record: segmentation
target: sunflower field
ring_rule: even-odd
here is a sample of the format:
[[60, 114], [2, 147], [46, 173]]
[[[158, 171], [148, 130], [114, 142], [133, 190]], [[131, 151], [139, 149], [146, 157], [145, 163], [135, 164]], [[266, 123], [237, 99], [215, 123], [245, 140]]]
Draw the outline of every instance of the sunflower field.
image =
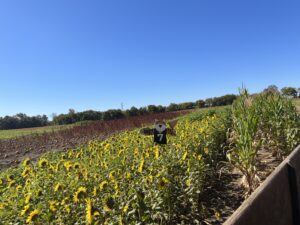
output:
[[93, 140], [87, 145], [60, 153], [46, 153], [35, 164], [26, 158], [18, 168], [12, 168], [0, 173], [0, 224], [121, 224], [199, 224], [204, 215], [204, 207], [201, 203], [201, 193], [212, 178], [218, 162], [223, 156], [222, 151], [222, 146], [226, 141], [226, 133], [231, 123], [229, 113], [225, 111], [221, 113], [211, 113], [199, 116], [185, 116], [178, 121], [175, 127], [176, 135], [168, 137], [168, 145], [158, 145], [154, 144], [151, 136], [143, 136], [136, 130], [119, 133], [103, 141]]

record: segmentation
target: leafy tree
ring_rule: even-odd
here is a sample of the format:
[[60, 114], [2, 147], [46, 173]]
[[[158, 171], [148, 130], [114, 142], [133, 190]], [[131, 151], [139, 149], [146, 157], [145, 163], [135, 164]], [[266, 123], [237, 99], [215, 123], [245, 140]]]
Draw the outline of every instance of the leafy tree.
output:
[[195, 102], [195, 106], [198, 108], [202, 108], [205, 107], [205, 101], [203, 100], [198, 100]]
[[154, 105], [148, 105], [147, 107], [147, 111], [151, 114], [159, 112], [158, 111], [158, 107]]
[[238, 96], [231, 94], [227, 94], [229, 95], [219, 96], [221, 97], [216, 97], [212, 99], [212, 106], [220, 106], [229, 105], [233, 103], [233, 102], [237, 97]]
[[112, 110], [108, 110], [103, 113], [103, 115], [102, 119], [105, 120], [119, 119], [125, 117], [125, 114], [119, 109], [110, 109]]
[[140, 107], [139, 110], [139, 115], [147, 115], [148, 114], [147, 107]]
[[157, 108], [157, 110], [159, 113], [164, 112], [166, 111], [166, 107], [162, 106], [163, 105], [158, 105]]
[[23, 113], [18, 113], [17, 115], [11, 116], [0, 117], [0, 129], [10, 129], [27, 128], [32, 127], [45, 126], [49, 124], [48, 118], [46, 115], [28, 116]]
[[179, 108], [178, 104], [172, 103], [166, 108], [166, 111], [175, 111], [179, 110]]
[[180, 110], [193, 109], [195, 105], [195, 103], [191, 102], [186, 102], [178, 104]]
[[269, 85], [266, 89], [265, 88], [263, 92], [265, 92], [269, 94], [276, 94], [274, 93], [278, 94], [279, 92], [278, 87], [275, 85]]
[[125, 111], [126, 116], [131, 117], [131, 116], [135, 116], [139, 115], [139, 111], [136, 107], [132, 106], [131, 108]]
[[210, 107], [213, 106], [213, 99], [211, 98], [207, 98], [205, 101], [205, 105], [206, 107]]
[[293, 87], [285, 87], [281, 89], [282, 94], [286, 96], [290, 96], [296, 98], [298, 94], [297, 89]]
[[102, 118], [102, 112], [90, 110], [86, 110], [88, 111], [85, 111], [78, 113], [77, 119], [78, 117], [79, 121], [95, 120], [101, 120]]

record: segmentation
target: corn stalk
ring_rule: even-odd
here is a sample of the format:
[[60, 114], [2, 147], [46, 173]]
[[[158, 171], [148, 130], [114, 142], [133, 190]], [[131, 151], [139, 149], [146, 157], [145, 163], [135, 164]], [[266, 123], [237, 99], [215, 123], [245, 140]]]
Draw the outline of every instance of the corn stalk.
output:
[[262, 142], [259, 137], [258, 127], [259, 123], [259, 118], [256, 112], [256, 106], [253, 102], [253, 100], [245, 89], [240, 90], [240, 96], [234, 103], [232, 108], [233, 116], [233, 127], [230, 136], [230, 140], [232, 144], [232, 149], [226, 153], [229, 160], [235, 167], [239, 169], [244, 176], [247, 183], [248, 194], [252, 193], [258, 184], [258, 179], [256, 165], [257, 159], [257, 155], [258, 151], [261, 146]]

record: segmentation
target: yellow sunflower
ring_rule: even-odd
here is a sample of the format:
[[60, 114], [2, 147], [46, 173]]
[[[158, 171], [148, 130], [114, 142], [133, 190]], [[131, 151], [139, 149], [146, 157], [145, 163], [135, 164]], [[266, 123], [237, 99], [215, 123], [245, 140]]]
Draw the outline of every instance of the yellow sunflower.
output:
[[50, 211], [55, 212], [57, 211], [57, 206], [60, 204], [56, 201], [49, 201], [49, 207]]
[[154, 153], [155, 159], [158, 159], [159, 157], [159, 147], [157, 146], [155, 146]]
[[11, 174], [9, 175], [7, 175], [7, 179], [8, 181], [12, 181], [14, 178], [15, 177]]
[[102, 181], [100, 184], [100, 188], [101, 190], [105, 189], [108, 185], [108, 182], [106, 181]]
[[30, 172], [30, 168], [29, 167], [25, 167], [21, 175], [23, 176], [21, 177], [25, 177], [24, 178], [28, 176]]
[[209, 150], [206, 146], [204, 149], [204, 153], [207, 154], [209, 153]]
[[86, 201], [86, 220], [87, 224], [92, 224], [93, 220], [92, 207], [92, 203], [90, 198], [89, 197]]
[[96, 197], [97, 195], [97, 189], [96, 185], [93, 189], [93, 197]]
[[8, 186], [9, 188], [15, 185], [17, 183], [13, 180], [9, 182]]
[[64, 167], [65, 167], [67, 171], [71, 171], [69, 170], [72, 169], [72, 163], [70, 161], [66, 161], [65, 163], [64, 161]]
[[140, 164], [139, 165], [138, 172], [141, 173], [142, 173], [144, 165], [144, 158], [142, 158]]
[[76, 169], [79, 169], [80, 167], [80, 165], [77, 161], [74, 165], [75, 170]]
[[30, 206], [28, 203], [27, 206], [26, 204], [21, 212], [21, 216], [24, 216], [28, 211], [30, 207]]
[[183, 161], [187, 158], [188, 152], [186, 150], [182, 158]]
[[50, 163], [45, 159], [41, 159], [40, 161], [39, 159], [38, 166], [41, 167], [45, 167]]
[[22, 186], [21, 185], [17, 185], [16, 190], [18, 193], [22, 188]]
[[30, 164], [30, 160], [31, 159], [27, 158], [23, 161], [22, 165], [23, 163], [23, 166], [26, 166]]
[[122, 212], [123, 210], [123, 213], [127, 213], [129, 206], [128, 202], [123, 208]]
[[54, 188], [54, 191], [57, 192], [62, 190], [63, 189], [63, 185], [59, 183], [58, 182]]
[[112, 197], [108, 196], [109, 197], [105, 197], [102, 202], [103, 204], [103, 209], [108, 212], [112, 211], [114, 207], [115, 203], [114, 199]]
[[163, 177], [159, 180], [159, 188], [162, 189], [166, 188], [167, 184], [168, 186], [169, 180]]
[[36, 209], [32, 211], [28, 217], [26, 221], [26, 223], [27, 223], [31, 224], [38, 216], [40, 214], [40, 210]]
[[26, 194], [25, 197], [25, 204], [28, 204], [31, 199], [31, 194]]
[[80, 201], [80, 199], [84, 198], [84, 197], [86, 193], [86, 188], [84, 187], [79, 187], [77, 191], [75, 193], [73, 198], [75, 203]]

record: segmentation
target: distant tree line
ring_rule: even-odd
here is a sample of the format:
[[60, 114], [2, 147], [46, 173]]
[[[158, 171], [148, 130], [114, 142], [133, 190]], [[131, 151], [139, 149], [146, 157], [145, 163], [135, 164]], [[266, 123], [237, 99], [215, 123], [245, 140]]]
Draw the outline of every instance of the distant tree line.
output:
[[198, 100], [195, 102], [187, 102], [176, 104], [172, 102], [169, 106], [153, 105], [149, 105], [145, 107], [136, 108], [134, 106], [129, 109], [125, 110], [115, 109], [111, 109], [103, 112], [99, 111], [90, 110], [76, 113], [74, 109], [70, 109], [67, 114], [61, 114], [53, 116], [53, 121], [49, 122], [47, 115], [28, 116], [23, 113], [19, 113], [13, 116], [0, 117], [0, 130], [9, 129], [13, 129], [35, 127], [45, 126], [51, 124], [63, 125], [64, 124], [70, 124], [82, 121], [103, 120], [109, 120], [135, 116], [152, 114], [157, 113], [191, 109], [208, 107], [217, 106], [230, 105], [236, 99], [237, 95], [225, 95], [220, 97], [210, 98], [203, 100]]
[[168, 112], [208, 107], [230, 105], [238, 96], [231, 94], [213, 98], [209, 98], [205, 100], [198, 100], [194, 102], [172, 103], [167, 106], [157, 105], [149, 105], [145, 107], [136, 108], [134, 106], [129, 109], [125, 110], [115, 109], [111, 109], [103, 112], [99, 111], [90, 110], [76, 113], [74, 109], [70, 109], [67, 114], [61, 114], [53, 116], [53, 121], [49, 121], [46, 115], [28, 116], [22, 113], [17, 114], [14, 116], [10, 116], [0, 117], [0, 130], [7, 129], [12, 129], [34, 127], [45, 126], [51, 124], [63, 125], [64, 124], [70, 124], [82, 121], [105, 120], [110, 120], [142, 115], [154, 114], [155, 113]]
[[61, 114], [53, 117], [53, 123], [61, 125], [64, 124], [69, 124], [82, 121], [93, 120], [109, 120], [135, 116], [153, 114], [155, 113], [168, 112], [191, 109], [208, 107], [230, 105], [235, 100], [237, 96], [232, 94], [228, 94], [230, 95], [225, 95], [220, 97], [210, 98], [203, 100], [198, 100], [195, 102], [187, 102], [176, 104], [172, 102], [169, 106], [155, 105], [149, 105], [145, 107], [136, 108], [134, 106], [129, 109], [125, 110], [115, 109], [111, 109], [103, 112], [90, 110], [81, 112], [76, 112], [71, 108], [67, 114]]
[[[233, 103], [237, 96], [233, 94], [228, 94], [220, 97], [208, 98], [204, 100], [198, 100], [194, 102], [172, 103], [167, 106], [155, 105], [149, 105], [145, 107], [136, 108], [134, 106], [129, 109], [125, 110], [115, 109], [111, 109], [103, 112], [99, 111], [89, 110], [81, 112], [76, 112], [71, 108], [67, 114], [61, 114], [53, 116], [53, 120], [51, 123], [46, 115], [28, 116], [23, 113], [19, 113], [13, 116], [0, 117], [0, 130], [9, 129], [36, 127], [45, 126], [51, 124], [63, 125], [64, 124], [70, 124], [82, 121], [105, 120], [110, 120], [123, 118], [128, 117], [151, 114], [163, 112], [168, 112], [208, 107], [220, 106], [229, 105]], [[292, 98], [300, 98], [300, 88], [290, 87], [284, 87], [279, 90], [276, 85], [271, 85], [263, 90], [264, 92], [275, 93], [273, 92], [279, 93], [287, 97]]]
[[48, 118], [46, 115], [28, 116], [23, 113], [19, 113], [14, 116], [10, 116], [0, 117], [0, 130], [9, 129], [27, 128], [32, 127], [38, 127], [45, 126], [49, 124]]

